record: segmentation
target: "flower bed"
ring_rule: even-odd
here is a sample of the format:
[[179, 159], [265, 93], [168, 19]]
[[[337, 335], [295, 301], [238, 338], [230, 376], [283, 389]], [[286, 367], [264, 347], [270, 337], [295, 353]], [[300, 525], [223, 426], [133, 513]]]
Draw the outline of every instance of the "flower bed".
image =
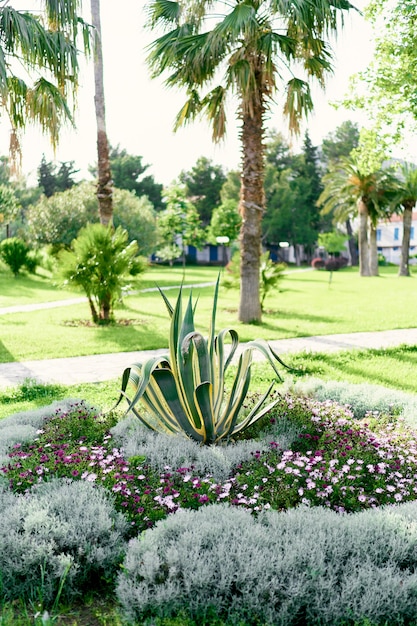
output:
[[[415, 500], [417, 492], [417, 455], [416, 434], [405, 421], [403, 407], [398, 404], [382, 411], [374, 411], [372, 405], [367, 414], [355, 417], [355, 409], [329, 400], [321, 401], [288, 393], [279, 397], [276, 407], [239, 439], [222, 446], [203, 447], [180, 436], [170, 437], [148, 431], [137, 421], [127, 418], [118, 423], [116, 414], [102, 415], [81, 402], [53, 410], [40, 422], [38, 418], [15, 416], [0, 423], [0, 431], [8, 432], [9, 449], [1, 461], [5, 498], [22, 498], [22, 493], [34, 497], [52, 479], [59, 479], [66, 484], [86, 484], [105, 493], [110, 506], [128, 522], [123, 531], [125, 541], [143, 531], [150, 532], [161, 521], [187, 509], [202, 509], [212, 504], [222, 512], [226, 510], [241, 510], [263, 526], [270, 511], [284, 512], [300, 507], [313, 512], [320, 506], [339, 514], [359, 514], [367, 509], [390, 510], [391, 505]], [[54, 585], [61, 585], [65, 596], [65, 581], [61, 581], [55, 565], [51, 569], [48, 598], [52, 598]], [[120, 603], [130, 606], [128, 583], [119, 580]], [[236, 616], [216, 606], [216, 617], [236, 620]], [[67, 595], [73, 595], [77, 577], [66, 575], [71, 588]], [[136, 618], [150, 610], [140, 602]], [[34, 433], [33, 423], [37, 426], [36, 436], [24, 437], [24, 429]], [[131, 583], [139, 575], [135, 561]], [[116, 560], [124, 557], [119, 543]], [[7, 590], [7, 599], [13, 598], [13, 586]], [[16, 590], [20, 595], [26, 587], [20, 583]], [[245, 623], [253, 623], [249, 615], [244, 615]], [[187, 610], [187, 606], [176, 606], [175, 611]], [[4, 554], [0, 564], [0, 570], [7, 561]], [[11, 433], [15, 423], [15, 442]], [[24, 528], [21, 533], [34, 532]]]

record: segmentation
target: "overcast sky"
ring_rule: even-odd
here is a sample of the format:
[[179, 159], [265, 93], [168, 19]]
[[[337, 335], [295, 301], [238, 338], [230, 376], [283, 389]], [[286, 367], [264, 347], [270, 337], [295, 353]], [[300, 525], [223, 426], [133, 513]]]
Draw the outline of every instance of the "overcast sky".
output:
[[[118, 0], [117, 4], [108, 0], [101, 0], [101, 13], [105, 75], [106, 116], [109, 141], [114, 145], [118, 144], [132, 154], [141, 155], [144, 163], [150, 164], [149, 173], [153, 174], [157, 182], [168, 184], [184, 169], [190, 169], [200, 156], [205, 156], [228, 169], [238, 169], [240, 160], [237, 124], [231, 111], [229, 115], [227, 137], [225, 142], [216, 146], [211, 142], [211, 131], [205, 122], [195, 123], [173, 134], [172, 127], [175, 116], [184, 101], [184, 95], [162, 85], [162, 79], [149, 79], [145, 59], [145, 46], [154, 36], [143, 30], [144, 16], [141, 0]], [[349, 76], [368, 64], [372, 55], [371, 30], [361, 16], [352, 12], [348, 17], [335, 45], [335, 69], [333, 77], [328, 81], [325, 94], [317, 89], [314, 93], [315, 111], [306, 124], [314, 144], [319, 144], [322, 138], [347, 119], [363, 123], [361, 117], [349, 111], [336, 110], [328, 103], [340, 99], [346, 93]], [[96, 132], [93, 95], [93, 70], [91, 62], [83, 72], [78, 99], [77, 130], [67, 129], [63, 132], [58, 150], [55, 156], [47, 140], [37, 131], [28, 131], [24, 140], [23, 168], [25, 173], [36, 180], [36, 170], [44, 152], [47, 160], [74, 161], [83, 176], [87, 176], [88, 165], [96, 162]], [[9, 125], [4, 117], [0, 126], [1, 154], [7, 154]], [[272, 112], [269, 127], [286, 131], [280, 110], [277, 106]], [[36, 0], [12, 0], [12, 6], [30, 9], [40, 6]], [[359, 0], [355, 5], [362, 8], [366, 2]]]

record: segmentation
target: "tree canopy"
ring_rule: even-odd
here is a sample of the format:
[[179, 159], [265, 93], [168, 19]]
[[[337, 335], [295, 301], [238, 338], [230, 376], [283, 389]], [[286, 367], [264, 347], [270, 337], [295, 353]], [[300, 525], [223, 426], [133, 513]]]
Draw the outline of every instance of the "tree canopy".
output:
[[71, 109], [72, 95], [78, 84], [79, 63], [78, 59], [81, 49], [87, 53], [91, 52], [92, 34], [91, 27], [83, 20], [79, 12], [80, 4], [79, 0], [42, 0], [42, 12], [36, 15], [26, 11], [16, 10], [9, 1], [1, 0], [0, 5], [0, 81], [1, 107], [9, 118], [12, 127], [11, 152], [15, 157], [19, 152], [18, 131], [25, 128], [27, 122], [34, 122], [40, 125], [42, 131], [49, 133], [53, 144], [57, 144], [62, 123], [67, 120], [72, 120]]
[[241, 189], [239, 210], [242, 218], [240, 238], [241, 254], [241, 279], [239, 319], [244, 322], [261, 320], [259, 281], [261, 245], [261, 219], [265, 207], [264, 186], [264, 149], [265, 117], [278, 96], [291, 129], [298, 131], [301, 117], [313, 109], [309, 80], [315, 78], [323, 85], [327, 74], [331, 69], [331, 49], [325, 38], [337, 29], [339, 14], [352, 7], [348, 0], [329, 0], [281, 2], [274, 0], [239, 0], [225, 1], [199, 0], [177, 1], [155, 0], [149, 3], [149, 21], [152, 28], [162, 27], [165, 32], [150, 45], [149, 63], [154, 76], [166, 75], [166, 85], [184, 88], [188, 98], [176, 118], [176, 128], [205, 114], [211, 125], [214, 140], [218, 141], [225, 136], [227, 103], [233, 101], [239, 122], [242, 151]]
[[210, 222], [213, 210], [221, 204], [221, 190], [226, 180], [226, 176], [221, 166], [213, 164], [211, 160], [205, 157], [200, 157], [194, 167], [187, 171], [182, 171], [178, 179], [185, 185], [187, 194], [190, 197], [200, 216], [202, 222], [206, 227]]

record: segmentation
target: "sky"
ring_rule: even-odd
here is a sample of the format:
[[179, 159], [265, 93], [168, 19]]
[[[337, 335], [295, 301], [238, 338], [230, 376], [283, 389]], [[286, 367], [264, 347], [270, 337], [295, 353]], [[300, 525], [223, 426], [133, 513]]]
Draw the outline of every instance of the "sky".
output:
[[[211, 130], [205, 121], [196, 122], [174, 133], [173, 125], [176, 114], [185, 100], [183, 93], [164, 87], [162, 79], [150, 79], [146, 61], [146, 46], [155, 36], [144, 29], [145, 17], [142, 0], [118, 0], [117, 7], [109, 0], [101, 0], [101, 13], [107, 134], [111, 144], [126, 149], [128, 153], [142, 156], [142, 163], [150, 165], [146, 173], [155, 176], [156, 182], [168, 185], [184, 170], [190, 170], [200, 156], [205, 156], [226, 170], [239, 169], [240, 153], [237, 124], [232, 110], [229, 114], [226, 141], [216, 145], [211, 141]], [[333, 46], [335, 52], [334, 75], [328, 80], [325, 92], [318, 88], [313, 91], [315, 111], [303, 126], [302, 135], [307, 128], [314, 145], [318, 145], [324, 137], [345, 120], [357, 121], [361, 125], [366, 123], [360, 114], [344, 110], [335, 110], [330, 103], [342, 99], [347, 92], [350, 75], [366, 67], [372, 57], [371, 28], [356, 11], [345, 17], [345, 25]], [[93, 64], [84, 64], [77, 98], [76, 129], [67, 128], [62, 132], [58, 149], [55, 155], [46, 137], [36, 130], [27, 131], [23, 139], [23, 173], [36, 185], [36, 172], [44, 153], [47, 161], [74, 161], [79, 172], [78, 177], [89, 178], [88, 167], [96, 162], [96, 127], [94, 107], [94, 85]], [[287, 134], [281, 110], [277, 105], [271, 112], [267, 126]], [[9, 125], [4, 116], [0, 121], [1, 154], [7, 154]], [[32, 10], [40, 7], [40, 0], [12, 0], [14, 8]], [[358, 0], [354, 5], [362, 9], [367, 2]]]

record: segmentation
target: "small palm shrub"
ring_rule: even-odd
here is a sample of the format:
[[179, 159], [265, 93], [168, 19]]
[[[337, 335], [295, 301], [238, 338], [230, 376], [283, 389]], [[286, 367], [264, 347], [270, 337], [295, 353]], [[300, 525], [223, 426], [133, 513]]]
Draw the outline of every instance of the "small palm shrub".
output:
[[286, 269], [286, 263], [274, 263], [270, 258], [270, 253], [267, 252], [262, 254], [260, 260], [260, 298], [262, 311], [264, 311], [264, 304], [266, 296], [274, 289], [276, 289], [283, 276]]
[[127, 284], [129, 276], [143, 271], [144, 267], [137, 255], [138, 247], [135, 241], [128, 243], [128, 233], [120, 227], [115, 229], [97, 224], [90, 224], [81, 230], [78, 237], [71, 244], [71, 251], [63, 251], [60, 258], [61, 264], [60, 272], [66, 284], [81, 287], [87, 295], [93, 321], [98, 324], [108, 323], [114, 319], [114, 305], [121, 296], [123, 287]]
[[[271, 260], [269, 251], [267, 251], [260, 256], [260, 273], [259, 277], [260, 281], [260, 297], [261, 307], [263, 311], [265, 298], [273, 289], [277, 287], [280, 281], [284, 278], [284, 274], [286, 267], [286, 263], [276, 263]], [[233, 253], [231, 260], [226, 266], [222, 281], [222, 286], [226, 288], [238, 288], [240, 281], [240, 250]]]
[[[258, 350], [265, 356], [279, 380], [281, 380], [277, 365], [286, 366], [264, 340], [258, 340], [247, 343], [239, 356], [237, 371], [229, 393], [225, 394], [225, 376], [238, 347], [238, 334], [232, 329], [224, 329], [215, 336], [215, 325], [219, 283], [218, 278], [215, 290], [209, 334], [207, 340], [194, 328], [194, 308], [191, 294], [183, 317], [182, 310], [182, 295], [181, 290], [174, 309], [161, 291], [171, 319], [169, 343], [169, 354], [151, 358], [144, 363], [136, 363], [126, 369], [123, 374], [120, 401], [125, 397], [128, 402], [128, 410], [134, 413], [148, 428], [169, 434], [182, 433], [200, 443], [210, 444], [225, 440], [244, 430], [263, 416], [274, 406], [275, 401], [265, 407], [265, 402], [272, 388], [273, 383], [248, 414], [242, 418], [240, 413], [249, 389], [253, 351]], [[230, 353], [226, 357], [225, 340], [229, 336], [232, 342]], [[127, 393], [128, 388], [131, 394], [131, 400]]]
[[0, 254], [3, 260], [11, 270], [15, 276], [18, 276], [19, 272], [25, 265], [28, 259], [29, 248], [23, 240], [16, 237], [12, 237], [2, 241], [0, 244]]

